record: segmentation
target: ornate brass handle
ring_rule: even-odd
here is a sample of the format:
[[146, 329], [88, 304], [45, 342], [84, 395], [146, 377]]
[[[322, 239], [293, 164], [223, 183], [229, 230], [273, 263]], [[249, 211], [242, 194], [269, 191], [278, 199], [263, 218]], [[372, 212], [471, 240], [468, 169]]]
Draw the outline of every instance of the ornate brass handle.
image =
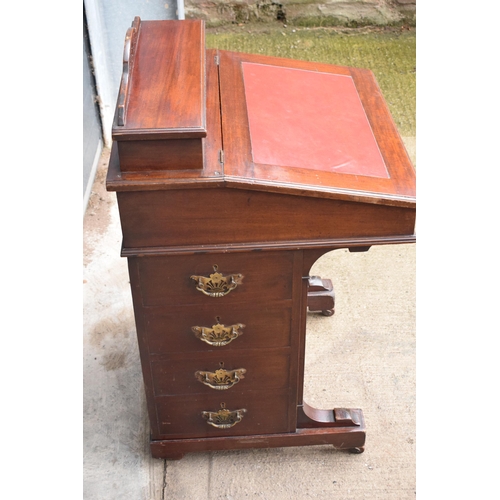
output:
[[216, 316], [217, 323], [210, 328], [206, 327], [193, 326], [191, 329], [195, 333], [196, 337], [212, 346], [224, 346], [228, 344], [239, 336], [243, 334], [242, 330], [246, 326], [240, 323], [227, 326], [220, 324], [220, 318]]
[[226, 429], [231, 427], [240, 422], [247, 410], [245, 409], [240, 409], [233, 411], [231, 411], [225, 408], [225, 403], [221, 403], [221, 409], [216, 412], [206, 411], [202, 411], [202, 417], [206, 419], [208, 424], [220, 429]]
[[218, 265], [213, 265], [214, 273], [208, 277], [193, 275], [190, 278], [197, 282], [196, 289], [208, 296], [213, 297], [221, 297], [226, 295], [238, 286], [242, 284], [243, 274], [235, 274], [224, 276], [218, 272]]
[[228, 371], [224, 369], [224, 363], [220, 362], [220, 368], [214, 372], [200, 371], [195, 372], [195, 377], [202, 383], [216, 390], [226, 390], [232, 387], [244, 378], [244, 374], [246, 373], [246, 369], [242, 368]]

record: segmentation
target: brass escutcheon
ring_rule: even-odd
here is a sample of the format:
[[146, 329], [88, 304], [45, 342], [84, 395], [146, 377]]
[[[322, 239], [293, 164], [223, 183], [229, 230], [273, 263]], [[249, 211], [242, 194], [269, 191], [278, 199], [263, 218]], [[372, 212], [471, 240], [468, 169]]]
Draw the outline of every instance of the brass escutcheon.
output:
[[243, 275], [241, 274], [235, 274], [224, 276], [218, 272], [218, 265], [213, 266], [214, 273], [208, 277], [193, 275], [190, 278], [197, 282], [196, 289], [208, 296], [213, 297], [221, 297], [226, 295], [242, 283]]
[[242, 368], [228, 371], [224, 369], [224, 363], [220, 361], [220, 368], [214, 372], [200, 371], [195, 372], [195, 376], [197, 380], [211, 388], [217, 390], [226, 390], [232, 387], [244, 378], [244, 374], [246, 373], [246, 369]]
[[227, 326], [220, 324], [220, 318], [216, 317], [217, 323], [210, 328], [206, 327], [193, 326], [191, 329], [195, 333], [196, 337], [212, 346], [224, 346], [228, 344], [239, 336], [243, 334], [242, 330], [246, 325], [239, 323]]
[[247, 410], [246, 409], [242, 409], [231, 411], [225, 408], [225, 403], [221, 403], [221, 409], [216, 412], [206, 411], [202, 411], [202, 417], [206, 419], [208, 424], [220, 429], [226, 429], [231, 427], [240, 422]]

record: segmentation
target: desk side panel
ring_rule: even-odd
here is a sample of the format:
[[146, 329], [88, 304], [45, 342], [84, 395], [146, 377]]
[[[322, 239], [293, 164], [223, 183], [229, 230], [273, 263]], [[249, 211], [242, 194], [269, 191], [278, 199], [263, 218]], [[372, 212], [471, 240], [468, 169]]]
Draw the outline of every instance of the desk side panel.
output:
[[134, 248], [228, 245], [264, 242], [268, 245], [274, 242], [367, 238], [410, 236], [414, 234], [415, 209], [315, 198], [242, 190], [222, 189], [204, 190], [178, 190], [117, 193], [123, 232], [123, 249]]

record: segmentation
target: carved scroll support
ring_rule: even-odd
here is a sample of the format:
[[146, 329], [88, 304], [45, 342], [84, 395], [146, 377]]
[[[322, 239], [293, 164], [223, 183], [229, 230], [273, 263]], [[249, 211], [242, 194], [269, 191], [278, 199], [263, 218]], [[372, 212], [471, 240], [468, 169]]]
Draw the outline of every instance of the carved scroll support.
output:
[[125, 39], [123, 57], [123, 64], [122, 77], [119, 91], [117, 107], [117, 125], [121, 127], [125, 125], [128, 102], [128, 93], [131, 82], [131, 75], [132, 73], [140, 27], [141, 22], [140, 17], [135, 17], [131, 27], [127, 31]]
[[365, 431], [363, 415], [361, 409], [344, 408], [328, 409], [317, 409], [304, 403], [297, 408], [297, 429], [305, 430], [322, 429], [331, 429], [332, 432], [338, 431], [344, 433], [347, 439], [342, 442], [331, 443], [338, 449], [346, 450], [351, 453], [358, 454], [364, 452]]
[[348, 409], [344, 408], [330, 409], [318, 409], [310, 406], [306, 403], [304, 403], [298, 407], [298, 416], [297, 427], [300, 428], [337, 427], [360, 427], [363, 422], [361, 409]]
[[315, 312], [320, 311], [325, 316], [332, 316], [335, 311], [335, 295], [332, 282], [328, 279], [323, 279], [318, 276], [310, 276], [308, 282], [308, 287], [307, 304], [310, 312]]

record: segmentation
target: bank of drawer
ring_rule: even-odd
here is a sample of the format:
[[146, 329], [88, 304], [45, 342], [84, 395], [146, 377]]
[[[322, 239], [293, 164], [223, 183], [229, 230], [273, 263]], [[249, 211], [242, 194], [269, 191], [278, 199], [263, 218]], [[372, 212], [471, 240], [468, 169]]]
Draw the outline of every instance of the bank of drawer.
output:
[[[222, 302], [230, 304], [241, 302], [260, 302], [268, 300], [292, 299], [293, 265], [293, 252], [255, 252], [250, 253], [216, 254], [204, 254], [185, 256], [151, 256], [138, 258], [139, 277], [143, 306], [155, 306], [173, 304], [209, 304], [215, 305]], [[196, 289], [197, 283], [191, 276], [200, 276], [208, 278], [214, 273], [214, 265], [224, 277], [241, 274], [243, 277], [240, 284], [226, 295], [219, 297], [208, 296]]]
[[[158, 420], [159, 438], [188, 438], [245, 435], [263, 434], [285, 432], [290, 432], [289, 423], [290, 391], [282, 391], [263, 394], [259, 392], [241, 392], [230, 394], [226, 391], [222, 394], [202, 394], [186, 396], [168, 396], [155, 398]], [[242, 420], [230, 428], [220, 429], [208, 424], [203, 415], [203, 411], [214, 412], [220, 411], [223, 405], [228, 411], [245, 410]]]
[[[175, 357], [162, 356], [161, 359], [151, 360], [151, 367], [155, 396], [168, 395], [222, 392], [227, 393], [244, 390], [265, 392], [270, 390], [283, 389], [289, 386], [290, 372], [290, 348], [282, 349], [256, 350], [250, 352], [246, 351], [227, 351], [223, 353], [176, 353]], [[198, 380], [195, 373], [200, 372], [215, 374], [218, 369], [225, 370], [229, 387], [223, 389], [219, 384], [211, 384], [218, 388], [211, 387]], [[241, 372], [231, 373], [236, 370], [245, 370]]]
[[[181, 351], [210, 351], [223, 352], [228, 350], [283, 347], [290, 346], [292, 303], [289, 299], [280, 303], [268, 302], [259, 304], [245, 303], [234, 306], [223, 301], [215, 302], [196, 307], [191, 306], [143, 308], [143, 313], [145, 330], [150, 354], [158, 354]], [[223, 330], [219, 335], [213, 335], [214, 328]], [[204, 340], [197, 337], [197, 332], [201, 336]], [[224, 334], [229, 329], [230, 334]]]

